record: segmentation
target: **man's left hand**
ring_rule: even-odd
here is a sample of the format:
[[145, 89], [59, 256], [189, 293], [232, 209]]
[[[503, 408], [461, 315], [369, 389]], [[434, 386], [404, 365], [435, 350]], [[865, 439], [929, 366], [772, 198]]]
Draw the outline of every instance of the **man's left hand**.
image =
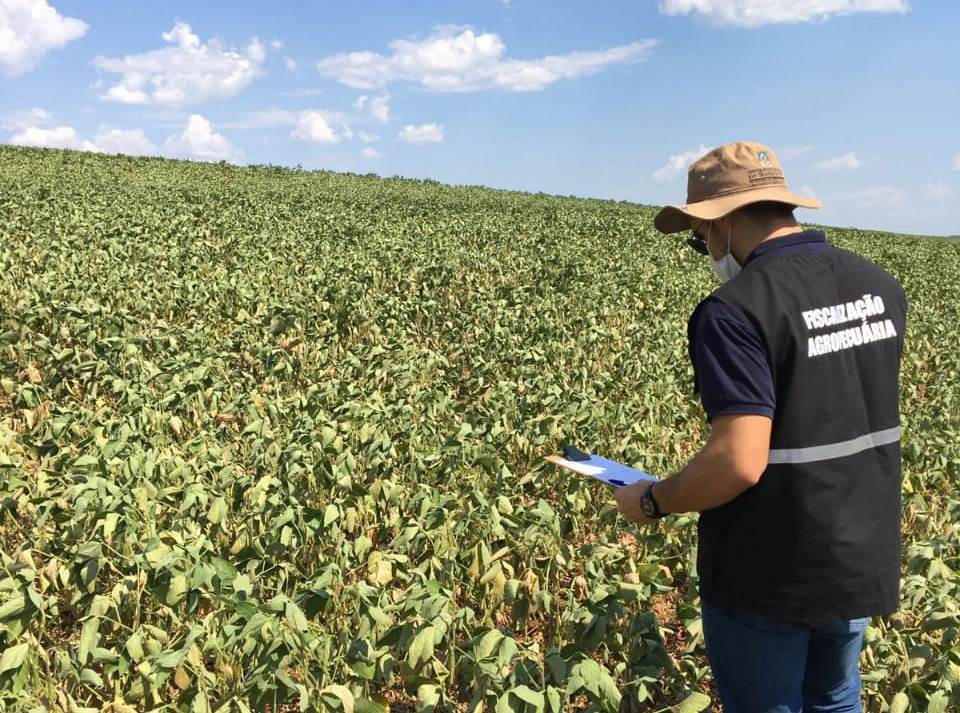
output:
[[640, 505], [641, 497], [649, 483], [641, 481], [633, 484], [616, 488], [614, 492], [614, 497], [617, 503], [619, 513], [626, 519], [637, 524], [645, 524], [657, 522], [656, 520], [645, 515]]

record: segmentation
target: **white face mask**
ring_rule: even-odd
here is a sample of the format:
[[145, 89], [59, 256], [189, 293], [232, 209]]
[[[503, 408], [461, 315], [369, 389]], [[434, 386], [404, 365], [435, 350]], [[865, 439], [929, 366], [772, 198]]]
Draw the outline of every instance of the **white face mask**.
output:
[[[728, 238], [727, 253], [717, 261], [710, 255], [711, 264], [721, 283], [728, 281], [737, 275], [742, 269], [740, 265], [736, 260], [731, 251], [732, 222], [728, 231]], [[712, 220], [708, 232], [708, 236], [707, 240], [709, 241], [709, 233], [712, 228]]]

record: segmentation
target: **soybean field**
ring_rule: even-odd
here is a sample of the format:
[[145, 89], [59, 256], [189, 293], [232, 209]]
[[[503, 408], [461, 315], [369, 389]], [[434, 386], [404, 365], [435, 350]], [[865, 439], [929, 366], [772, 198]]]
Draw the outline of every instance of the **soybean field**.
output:
[[[706, 259], [652, 227], [654, 208], [637, 204], [443, 185], [433, 181], [0, 147], [0, 711], [337, 711], [656, 712], [719, 710], [704, 651], [695, 568], [696, 514], [671, 517], [645, 529], [619, 518], [607, 487], [561, 471], [541, 459], [568, 442], [668, 477], [698, 451], [709, 431], [692, 386], [685, 331], [688, 314], [716, 283]], [[867, 711], [960, 711], [960, 330], [960, 242], [827, 228], [828, 240], [875, 260], [901, 280], [911, 300], [902, 376], [904, 551], [900, 612], [871, 622], [861, 660]]]

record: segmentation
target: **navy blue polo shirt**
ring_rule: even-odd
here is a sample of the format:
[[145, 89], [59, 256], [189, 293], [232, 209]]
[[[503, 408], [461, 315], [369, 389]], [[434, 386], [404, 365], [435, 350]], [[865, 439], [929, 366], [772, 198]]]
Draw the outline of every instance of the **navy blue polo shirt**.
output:
[[[741, 314], [714, 297], [708, 297], [701, 309], [693, 326], [695, 338], [694, 351], [698, 390], [708, 419], [724, 414], [753, 414], [773, 417], [775, 409], [775, 391], [766, 348], [762, 339], [753, 327]], [[808, 230], [803, 232], [772, 239], [759, 243], [746, 259], [746, 265], [761, 255], [772, 253], [783, 255], [808, 254], [833, 250], [822, 231]]]

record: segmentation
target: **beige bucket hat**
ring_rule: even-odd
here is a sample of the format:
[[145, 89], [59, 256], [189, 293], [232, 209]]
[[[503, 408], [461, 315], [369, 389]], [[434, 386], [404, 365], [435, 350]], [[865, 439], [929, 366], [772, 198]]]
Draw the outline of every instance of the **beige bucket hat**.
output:
[[780, 162], [770, 147], [754, 142], [733, 142], [712, 150], [692, 164], [688, 173], [687, 201], [685, 205], [664, 207], [655, 217], [654, 224], [658, 231], [669, 234], [691, 229], [691, 218], [699, 220], [712, 220], [720, 218], [748, 204], [764, 201], [774, 201], [807, 208], [821, 208], [821, 202], [817, 199], [798, 196], [788, 190]]

